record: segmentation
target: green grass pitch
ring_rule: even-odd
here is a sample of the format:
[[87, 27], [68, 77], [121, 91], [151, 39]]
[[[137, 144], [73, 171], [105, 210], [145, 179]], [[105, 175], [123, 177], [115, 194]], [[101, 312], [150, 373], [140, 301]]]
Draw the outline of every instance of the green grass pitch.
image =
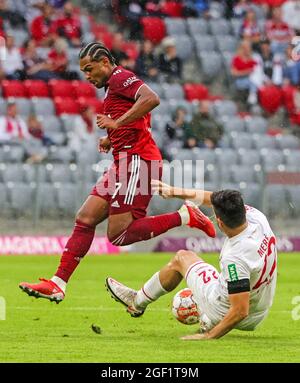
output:
[[[297, 305], [292, 303], [293, 297], [300, 296], [300, 254], [279, 254], [279, 273], [276, 297], [269, 316], [255, 332], [242, 332], [235, 330], [218, 340], [195, 342], [183, 342], [179, 338], [184, 335], [194, 333], [198, 326], [187, 326], [179, 323], [172, 316], [170, 307], [173, 294], [166, 295], [149, 307], [142, 318], [131, 318], [120, 304], [111, 299], [104, 287], [105, 276], [113, 276], [128, 285], [137, 288], [170, 259], [171, 254], [123, 254], [119, 256], [87, 256], [80, 264], [69, 284], [65, 301], [57, 305], [46, 300], [29, 297], [18, 288], [19, 281], [36, 281], [38, 277], [50, 277], [55, 269], [60, 257], [42, 256], [0, 256], [0, 295], [6, 299], [6, 320], [0, 320], [1, 341], [0, 346], [0, 362], [197, 362], [300, 362], [300, 320], [295, 320], [300, 314], [300, 297]], [[207, 254], [203, 258], [213, 264], [218, 265], [218, 256]], [[101, 328], [101, 334], [94, 333], [91, 328], [92, 323]], [[186, 287], [183, 282], [178, 289]], [[292, 311], [296, 317], [292, 319]]]

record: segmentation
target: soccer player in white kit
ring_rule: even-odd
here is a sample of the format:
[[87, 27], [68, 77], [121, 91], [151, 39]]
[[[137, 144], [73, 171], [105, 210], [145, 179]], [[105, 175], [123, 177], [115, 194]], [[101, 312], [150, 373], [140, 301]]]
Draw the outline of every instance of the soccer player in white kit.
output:
[[126, 306], [128, 311], [134, 318], [143, 314], [148, 304], [175, 289], [184, 277], [188, 286], [192, 291], [198, 306], [200, 317], [200, 333], [186, 336], [182, 340], [218, 339], [233, 329], [252, 331], [260, 324], [267, 315], [272, 304], [276, 286], [277, 264], [276, 239], [264, 214], [253, 207], [245, 206], [240, 192], [233, 190], [226, 190], [211, 192], [201, 190], [183, 189], [170, 186], [159, 181], [153, 181], [153, 188], [165, 198], [171, 198], [175, 197], [194, 201], [213, 208], [218, 227], [227, 236], [220, 254], [220, 273], [211, 265], [207, 263], [191, 251], [180, 250], [167, 265], [151, 277], [138, 292], [118, 282], [110, 277], [106, 279], [106, 286], [112, 297]]

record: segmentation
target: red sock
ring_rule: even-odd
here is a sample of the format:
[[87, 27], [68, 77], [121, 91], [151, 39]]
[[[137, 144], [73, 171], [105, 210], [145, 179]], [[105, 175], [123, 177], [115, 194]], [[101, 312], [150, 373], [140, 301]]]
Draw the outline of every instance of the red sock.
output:
[[123, 246], [127, 245], [144, 240], [148, 240], [161, 234], [165, 232], [174, 227], [181, 226], [181, 218], [178, 212], [173, 213], [165, 214], [157, 216], [152, 216], [138, 219], [134, 221], [130, 224], [126, 230], [119, 234], [114, 238], [111, 241], [114, 245]]
[[95, 231], [95, 227], [90, 226], [77, 220], [76, 219], [74, 230], [65, 247], [65, 249], [62, 255], [59, 267], [55, 275], [60, 278], [66, 282], [68, 282], [69, 279], [78, 265], [80, 261], [85, 255], [88, 251], [92, 243], [94, 236]]

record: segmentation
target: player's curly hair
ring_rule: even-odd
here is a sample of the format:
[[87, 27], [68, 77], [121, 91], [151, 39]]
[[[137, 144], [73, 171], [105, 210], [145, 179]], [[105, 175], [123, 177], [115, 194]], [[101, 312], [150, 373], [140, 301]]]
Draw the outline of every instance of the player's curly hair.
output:
[[116, 64], [115, 63], [115, 59], [112, 55], [109, 49], [104, 46], [103, 44], [96, 42], [92, 42], [87, 44], [83, 47], [82, 48], [79, 53], [79, 59], [82, 59], [87, 56], [90, 56], [92, 61], [100, 61], [103, 57], [107, 57], [112, 65]]
[[228, 227], [232, 229], [236, 228], [240, 226], [246, 222], [246, 212], [244, 203], [243, 198], [240, 192], [236, 190], [224, 190], [213, 192], [211, 196], [211, 202], [213, 206], [216, 216], [221, 219], [224, 224]]

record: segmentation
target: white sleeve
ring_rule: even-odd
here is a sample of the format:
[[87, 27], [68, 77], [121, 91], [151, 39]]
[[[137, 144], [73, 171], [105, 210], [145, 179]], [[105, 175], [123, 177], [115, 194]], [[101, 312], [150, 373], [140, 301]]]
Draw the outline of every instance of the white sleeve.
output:
[[224, 279], [227, 282], [233, 282], [244, 279], [249, 279], [250, 281], [250, 269], [246, 262], [242, 260], [243, 254], [239, 254], [241, 255], [238, 257], [226, 257], [222, 262], [222, 271]]

